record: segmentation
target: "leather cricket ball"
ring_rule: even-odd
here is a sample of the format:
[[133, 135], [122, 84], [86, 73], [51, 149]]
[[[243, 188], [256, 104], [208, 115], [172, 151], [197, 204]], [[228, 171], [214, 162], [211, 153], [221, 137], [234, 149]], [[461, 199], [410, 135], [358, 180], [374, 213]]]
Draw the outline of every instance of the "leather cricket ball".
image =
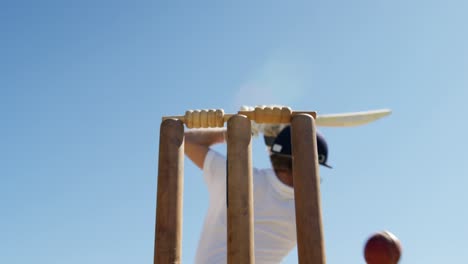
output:
[[382, 231], [373, 234], [368, 238], [364, 248], [364, 256], [367, 264], [397, 264], [401, 256], [402, 249], [401, 244], [398, 238], [393, 234], [387, 231]]

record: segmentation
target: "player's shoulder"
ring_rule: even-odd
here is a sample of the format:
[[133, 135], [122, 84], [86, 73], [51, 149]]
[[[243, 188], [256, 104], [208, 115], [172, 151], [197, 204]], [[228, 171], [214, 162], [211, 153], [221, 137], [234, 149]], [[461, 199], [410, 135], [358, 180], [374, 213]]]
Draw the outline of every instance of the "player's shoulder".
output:
[[205, 159], [205, 165], [223, 165], [226, 161], [226, 157], [222, 154], [219, 152], [215, 150], [210, 148], [207, 153]]

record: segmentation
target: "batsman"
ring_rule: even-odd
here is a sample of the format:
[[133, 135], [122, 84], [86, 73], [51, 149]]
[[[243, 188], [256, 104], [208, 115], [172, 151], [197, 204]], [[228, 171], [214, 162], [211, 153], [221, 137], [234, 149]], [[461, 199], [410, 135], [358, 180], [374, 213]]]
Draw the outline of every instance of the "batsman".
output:
[[[293, 173], [292, 175], [291, 129], [289, 125], [268, 126], [269, 129], [277, 130], [277, 136], [271, 136], [263, 135], [271, 163], [271, 168], [253, 168], [254, 231], [255, 251], [255, 263], [280, 263], [296, 245], [296, 228]], [[185, 132], [185, 154], [203, 173], [203, 178], [209, 193], [209, 205], [200, 238], [196, 254], [195, 264], [226, 263], [227, 255], [227, 231], [226, 182], [226, 157], [213, 149], [212, 145], [225, 143], [226, 133], [226, 128], [206, 129], [189, 130]], [[317, 133], [317, 146], [319, 164], [328, 168], [332, 168], [328, 163], [328, 145], [323, 135]]]

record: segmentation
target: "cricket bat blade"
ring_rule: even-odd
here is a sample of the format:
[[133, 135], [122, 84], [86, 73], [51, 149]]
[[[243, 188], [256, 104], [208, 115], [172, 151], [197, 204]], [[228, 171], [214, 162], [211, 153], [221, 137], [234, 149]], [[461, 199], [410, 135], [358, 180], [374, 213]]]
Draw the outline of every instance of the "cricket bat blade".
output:
[[379, 119], [389, 115], [393, 112], [389, 109], [381, 109], [377, 110], [366, 111], [356, 112], [343, 113], [333, 114], [326, 114], [322, 115], [318, 114], [316, 118], [316, 125], [326, 127], [349, 127], [363, 125], [373, 122]]

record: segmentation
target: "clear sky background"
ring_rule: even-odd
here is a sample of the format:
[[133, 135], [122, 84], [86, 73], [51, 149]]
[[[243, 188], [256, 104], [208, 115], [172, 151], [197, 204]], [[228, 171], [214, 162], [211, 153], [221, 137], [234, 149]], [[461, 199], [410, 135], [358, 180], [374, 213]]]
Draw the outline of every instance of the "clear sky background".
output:
[[[153, 256], [159, 126], [163, 115], [183, 114], [187, 109], [222, 108], [227, 112], [237, 111], [241, 105], [282, 104], [297, 110], [315, 110], [323, 114], [386, 108], [394, 110], [392, 115], [369, 125], [351, 128], [319, 128], [329, 142], [332, 170], [321, 168], [324, 228], [328, 264], [364, 263], [362, 252], [364, 241], [372, 233], [386, 228], [398, 236], [404, 247], [402, 263], [461, 263], [468, 258], [467, 163], [468, 33], [468, 1], [399, 0], [265, 1], [56, 1], [1, 1], [0, 10], [0, 263], [18, 264], [129, 263], [152, 263]], [[207, 196], [200, 172], [189, 160], [185, 160], [183, 263], [192, 263], [207, 204]], [[254, 141], [254, 162], [257, 167], [269, 166], [261, 138]], [[296, 263], [297, 255], [293, 251], [283, 263]]]

